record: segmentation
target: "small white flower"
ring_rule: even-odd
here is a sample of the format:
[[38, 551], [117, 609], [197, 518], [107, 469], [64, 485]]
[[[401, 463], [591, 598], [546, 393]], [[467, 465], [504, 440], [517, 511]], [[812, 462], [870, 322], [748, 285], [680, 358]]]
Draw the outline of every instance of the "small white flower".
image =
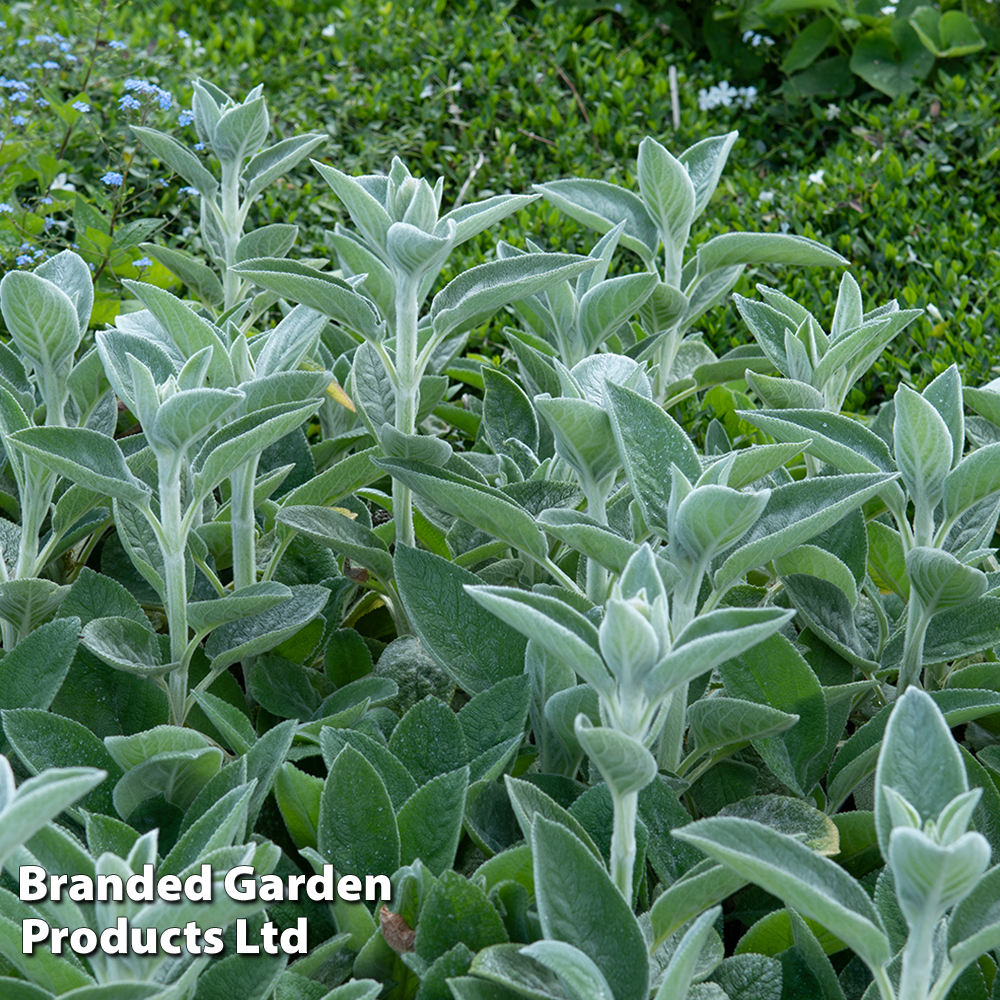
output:
[[786, 221], [782, 221], [779, 225], [780, 232], [784, 234], [789, 232], [790, 224]]
[[331, 23], [324, 27], [321, 32], [321, 35], [326, 38], [331, 38], [335, 36], [336, 32], [336, 28], [335, 24]]
[[844, 18], [841, 22], [841, 28], [846, 32], [852, 31], [862, 26], [861, 22], [854, 18]]
[[821, 169], [808, 175], [808, 179], [809, 183], [821, 186], [825, 186], [824, 177], [825, 170]]
[[758, 197], [759, 203], [763, 205], [771, 204], [774, 200], [775, 196], [775, 192], [771, 191], [761, 191]]
[[896, 4], [889, 4], [880, 8], [880, 13], [885, 16], [895, 15], [896, 11]]
[[834, 104], [828, 104], [828, 105], [824, 113], [826, 120], [831, 121], [839, 119], [841, 115], [841, 110], [839, 106]]
[[929, 304], [925, 307], [928, 314], [936, 325], [945, 321], [937, 307], [932, 304]]

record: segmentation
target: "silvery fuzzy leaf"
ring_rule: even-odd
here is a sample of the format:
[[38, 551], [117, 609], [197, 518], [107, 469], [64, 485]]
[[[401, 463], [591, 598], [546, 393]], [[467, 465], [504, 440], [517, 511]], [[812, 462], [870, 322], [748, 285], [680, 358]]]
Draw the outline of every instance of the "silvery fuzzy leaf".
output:
[[945, 478], [951, 469], [953, 450], [952, 438], [947, 424], [933, 405], [905, 385], [900, 385], [895, 396], [894, 448], [896, 460], [903, 480], [910, 495], [920, 506], [933, 510], [942, 497]]
[[602, 972], [590, 958], [578, 948], [561, 941], [541, 940], [520, 949], [521, 954], [535, 960], [554, 972], [558, 976], [560, 983], [568, 987], [579, 1000], [613, 1000], [614, 996]]
[[981, 879], [969, 895], [955, 908], [948, 925], [949, 956], [952, 962], [959, 966], [972, 961], [1000, 945], [1000, 864], [990, 869]]
[[584, 339], [584, 346], [587, 352], [591, 353], [633, 315], [651, 295], [657, 283], [656, 276], [647, 272], [608, 279], [587, 291], [580, 302], [579, 326]]
[[432, 466], [441, 467], [445, 465], [454, 453], [448, 442], [432, 435], [404, 434], [388, 423], [383, 423], [379, 431], [378, 438], [384, 455], [389, 458], [410, 459], [416, 460]]
[[[803, 343], [801, 336], [802, 327], [799, 331], [794, 332], [788, 327], [785, 331], [785, 354], [787, 362], [789, 377], [794, 380], [809, 383], [813, 383], [814, 373], [813, 367], [815, 359], [810, 356], [810, 352]], [[803, 322], [803, 327], [808, 328], [811, 321], [807, 319]]]
[[536, 522], [549, 534], [616, 573], [621, 573], [630, 558], [639, 548], [636, 544], [618, 535], [588, 515], [578, 511], [561, 508], [552, 508], [541, 512]]
[[388, 230], [386, 236], [386, 253], [395, 266], [415, 280], [425, 275], [439, 272], [455, 244], [455, 224], [444, 226], [439, 235], [435, 235], [407, 222], [395, 222]]
[[349, 557], [352, 562], [368, 568], [384, 581], [392, 580], [393, 570], [392, 558], [385, 543], [375, 533], [346, 514], [330, 508], [307, 506], [285, 506], [277, 514], [278, 521], [304, 534], [315, 542], [329, 547]]
[[439, 220], [434, 231], [435, 235], [443, 235], [442, 231], [449, 221], [453, 221], [456, 227], [454, 245], [457, 246], [490, 227], [497, 222], [536, 200], [540, 195], [525, 195], [503, 194], [465, 205], [450, 211]]
[[564, 941], [585, 952], [596, 964], [612, 987], [616, 1000], [631, 1000], [648, 995], [649, 981], [647, 949], [644, 937], [628, 903], [605, 871], [603, 863], [594, 858], [581, 841], [561, 824], [540, 817], [535, 821], [531, 839], [536, 895], [541, 926], [545, 938]]
[[657, 282], [649, 295], [639, 308], [639, 318], [641, 326], [648, 336], [634, 348], [644, 354], [650, 349], [656, 335], [675, 328], [689, 312], [690, 304], [688, 296], [674, 286], [661, 282]]
[[[37, 627], [56, 610], [69, 591], [68, 585], [61, 586], [47, 579], [23, 578], [4, 581], [0, 585], [0, 617], [14, 626], [17, 634], [25, 636]], [[5, 673], [2, 660], [0, 662], [0, 677]]]
[[605, 385], [609, 383], [633, 390], [646, 398], [652, 398], [652, 388], [644, 366], [625, 356], [607, 353], [599, 353], [583, 359], [573, 367], [567, 375], [575, 389], [579, 390], [581, 397], [597, 405], [604, 405], [605, 397]]
[[984, 836], [974, 832], [965, 833], [948, 847], [939, 845], [921, 831], [905, 827], [893, 827], [889, 836], [888, 863], [892, 870], [899, 904], [911, 928], [923, 926], [925, 921], [935, 922], [949, 909], [967, 896], [985, 872], [990, 861], [990, 847]]
[[921, 396], [935, 407], [947, 426], [952, 439], [952, 467], [956, 466], [961, 459], [965, 446], [964, 411], [962, 385], [957, 365], [952, 364], [926, 387]]
[[870, 966], [881, 967], [889, 962], [892, 955], [879, 915], [865, 890], [839, 866], [794, 839], [754, 821], [729, 817], [716, 817], [697, 821], [674, 831], [674, 836], [691, 843], [782, 900], [803, 915], [820, 923], [848, 945]]
[[858, 582], [848, 566], [834, 554], [816, 545], [805, 543], [773, 561], [774, 567], [779, 576], [786, 578], [792, 575], [805, 575], [823, 580], [842, 591], [850, 608], [856, 607], [859, 595]]
[[888, 448], [880, 438], [858, 421], [845, 416], [814, 408], [804, 409], [791, 408], [778, 410], [736, 411], [740, 418], [758, 427], [779, 441], [801, 442], [808, 451], [824, 461], [847, 473], [895, 472], [895, 464]]
[[801, 319], [791, 317], [768, 303], [755, 301], [736, 294], [733, 300], [741, 316], [761, 348], [777, 369], [786, 377], [790, 376], [789, 364], [786, 352], [786, 331], [795, 329], [808, 317], [808, 313]]
[[553, 399], [540, 396], [535, 399], [535, 407], [552, 430], [558, 455], [575, 470], [583, 482], [599, 482], [617, 470], [621, 463], [607, 414], [601, 407], [586, 400], [562, 397]]
[[277, 223], [260, 227], [244, 235], [238, 242], [233, 261], [237, 263], [247, 260], [263, 258], [284, 258], [294, 244], [298, 234], [298, 227], [292, 224]]
[[965, 457], [948, 473], [944, 483], [944, 514], [946, 522], [952, 521], [978, 502], [1000, 491], [1000, 443], [992, 443], [978, 448]]
[[103, 781], [107, 773], [93, 768], [52, 768], [24, 781], [16, 787], [9, 763], [4, 757], [0, 762], [0, 815], [3, 821], [0, 825], [0, 864], [10, 857], [11, 853], [61, 812]]
[[572, 218], [603, 234], [624, 221], [625, 227], [619, 238], [620, 245], [636, 252], [650, 266], [659, 244], [659, 234], [641, 199], [630, 191], [604, 181], [578, 178], [573, 178], [532, 185], [547, 200]]
[[302, 406], [291, 403], [274, 405], [239, 418], [212, 434], [204, 443], [190, 464], [194, 474], [193, 493], [195, 497], [203, 497], [244, 462], [259, 454], [270, 445], [294, 430], [316, 410], [316, 401], [311, 401]]
[[688, 240], [691, 224], [695, 215], [695, 190], [689, 174], [680, 162], [652, 137], [647, 136], [640, 144], [637, 161], [637, 179], [644, 206], [656, 224], [668, 258], [666, 282], [675, 286], [679, 284], [683, 252]]
[[854, 609], [843, 589], [834, 583], [816, 576], [793, 573], [782, 579], [797, 610], [804, 620], [823, 642], [860, 669], [867, 675], [873, 674], [878, 668], [875, 651], [859, 630], [855, 616]]
[[81, 335], [87, 331], [94, 301], [93, 277], [83, 258], [69, 250], [64, 250], [40, 264], [33, 272], [36, 276], [49, 281], [67, 295], [75, 307]]
[[607, 698], [613, 696], [614, 684], [600, 655], [598, 630], [585, 616], [557, 598], [544, 594], [501, 587], [469, 586], [465, 589], [478, 603], [531, 639], [557, 659], [568, 664], [588, 683]]
[[729, 549], [753, 526], [765, 508], [770, 496], [770, 489], [747, 494], [724, 486], [710, 484], [697, 487], [681, 501], [676, 512], [671, 540], [683, 549], [695, 563], [700, 564]]
[[411, 459], [395, 459], [383, 458], [375, 463], [437, 506], [456, 517], [460, 517], [529, 554], [534, 559], [543, 560], [547, 559], [548, 543], [529, 512], [499, 490], [443, 469], [436, 468]]
[[836, 306], [830, 330], [831, 341], [835, 341], [850, 331], [854, 330], [863, 323], [863, 309], [861, 291], [857, 282], [850, 273], [845, 272], [841, 279]]
[[1000, 426], [1000, 393], [995, 381], [989, 383], [985, 386], [977, 388], [968, 386], [963, 387], [963, 402], [982, 417], [995, 425]]
[[774, 608], [741, 609], [725, 608], [699, 615], [687, 625], [675, 639], [673, 649], [662, 658], [645, 682], [648, 697], [656, 699], [723, 663], [734, 658], [780, 629], [794, 616], [795, 612]]
[[467, 270], [448, 283], [433, 299], [430, 312], [435, 338], [443, 338], [451, 333], [472, 328], [491, 316], [504, 305], [541, 291], [559, 281], [571, 278], [594, 266], [594, 259], [570, 254], [539, 253], [492, 261]]
[[714, 584], [717, 589], [730, 586], [746, 571], [774, 559], [825, 530], [891, 483], [894, 476], [876, 474], [819, 477], [792, 483], [772, 490], [767, 506], [751, 530], [742, 539], [716, 572]]
[[509, 377], [491, 367], [483, 367], [483, 377], [485, 390], [483, 402], [483, 416], [485, 432], [495, 452], [502, 453], [504, 442], [512, 437], [533, 451], [537, 451], [539, 444], [539, 430], [537, 417], [530, 401], [522, 389]]
[[129, 471], [120, 448], [114, 440], [95, 431], [83, 428], [31, 427], [17, 432], [8, 438], [8, 443], [24, 454], [32, 456], [48, 468], [103, 495], [111, 496], [141, 507], [148, 504], [151, 490]]
[[[257, 153], [249, 161], [241, 172], [241, 181], [244, 187], [244, 198], [250, 201], [273, 181], [284, 174], [299, 162], [327, 141], [327, 136], [314, 133], [306, 133], [285, 139]], [[268, 253], [266, 256], [282, 256]], [[264, 256], [260, 253], [253, 256]]]
[[259, 258], [232, 265], [231, 270], [262, 288], [272, 291], [289, 300], [315, 309], [366, 339], [379, 341], [384, 333], [384, 325], [372, 303], [353, 288], [351, 284], [333, 275], [285, 258]]
[[278, 371], [273, 374], [255, 377], [240, 384], [238, 388], [245, 397], [239, 408], [240, 415], [259, 412], [278, 405], [300, 404], [304, 405], [310, 401], [318, 408], [325, 389], [329, 384], [330, 377], [328, 373], [320, 371]]
[[715, 190], [731, 150], [738, 137], [738, 132], [734, 130], [726, 134], [709, 137], [687, 148], [678, 158], [689, 174], [695, 191], [694, 219], [700, 216], [708, 204]]
[[803, 265], [848, 265], [849, 260], [817, 241], [791, 234], [730, 232], [715, 237], [699, 247], [697, 252], [698, 274], [703, 275], [720, 268], [749, 264], [776, 263]]
[[721, 907], [715, 906], [702, 914], [692, 923], [677, 946], [664, 973], [664, 977], [655, 996], [655, 1000], [671, 1000], [671, 998], [688, 996], [701, 955], [709, 942], [713, 933], [713, 926], [721, 914]]
[[763, 705], [741, 699], [714, 696], [700, 699], [687, 708], [687, 719], [698, 753], [713, 752], [722, 748], [774, 735], [792, 727], [801, 718], [796, 714], [791, 714]]
[[268, 610], [217, 627], [211, 634], [205, 646], [206, 655], [210, 658], [212, 670], [218, 671], [248, 656], [253, 656], [269, 651], [294, 634], [320, 614], [330, 598], [330, 591], [320, 585], [300, 585], [292, 587], [292, 595], [289, 600]]
[[236, 381], [226, 345], [219, 330], [211, 323], [197, 314], [174, 295], [150, 284], [126, 279], [123, 284], [145, 305], [176, 345], [186, 360], [203, 348], [210, 345], [213, 349], [212, 360], [209, 370], [209, 376], [217, 387], [232, 386]]
[[157, 261], [178, 277], [204, 301], [213, 306], [222, 306], [224, 301], [224, 290], [215, 272], [202, 261], [192, 255], [176, 249], [143, 242], [139, 244], [139, 249], [147, 256]]
[[377, 255], [362, 237], [338, 223], [332, 232], [327, 230], [326, 239], [338, 256], [342, 271], [346, 276], [367, 275], [359, 289], [374, 300], [382, 316], [394, 320], [395, 312], [396, 284], [392, 272], [381, 256]]
[[657, 765], [654, 757], [637, 739], [616, 729], [593, 725], [582, 713], [576, 720], [575, 731], [577, 739], [615, 796], [622, 796], [640, 791], [653, 780], [657, 772]]
[[108, 617], [93, 620], [83, 627], [81, 641], [86, 648], [105, 663], [117, 669], [143, 677], [157, 677], [174, 670], [179, 664], [169, 661], [169, 644], [163, 641], [166, 637], [158, 636], [149, 629], [128, 618], [118, 617]]
[[271, 581], [264, 581], [227, 594], [222, 597], [205, 601], [192, 602], [188, 606], [188, 624], [195, 632], [206, 633], [217, 627], [232, 621], [276, 607], [291, 598], [293, 592], [285, 585]]
[[[200, 192], [206, 199], [214, 199], [218, 191], [218, 181], [193, 152], [172, 137], [156, 130], [146, 127], [136, 126], [131, 129], [151, 152], [159, 159], [166, 163]], [[202, 141], [211, 141], [210, 137], [203, 137]]]
[[689, 479], [696, 480], [702, 472], [697, 453], [685, 432], [660, 406], [638, 393], [607, 382], [605, 392], [611, 426], [633, 493], [647, 525], [663, 534], [667, 533], [670, 487], [663, 474], [673, 462]]
[[53, 378], [65, 378], [69, 373], [81, 333], [76, 305], [73, 299], [52, 282], [31, 272], [9, 271], [0, 282], [0, 309], [11, 337], [22, 354], [30, 360], [43, 387]]
[[916, 546], [906, 553], [906, 568], [911, 588], [916, 590], [926, 614], [971, 603], [985, 594], [989, 587], [986, 575], [979, 570], [963, 564], [951, 554], [938, 549], [921, 546]]
[[895, 703], [886, 725], [875, 776], [875, 820], [880, 848], [884, 857], [888, 857], [892, 827], [891, 817], [882, 788], [891, 787], [915, 808], [923, 821], [934, 819], [949, 805], [957, 794], [968, 790], [968, 779], [962, 757], [943, 715], [929, 695], [911, 686]]
[[579, 820], [533, 783], [505, 774], [504, 783], [511, 805], [525, 838], [530, 842], [535, 823], [539, 817], [559, 823], [576, 836], [596, 859], [602, 860], [601, 852]]
[[199, 388], [178, 392], [162, 403], [145, 425], [147, 439], [155, 450], [171, 450], [178, 454], [184, 454], [198, 441], [212, 432], [223, 418], [234, 411], [245, 400], [243, 393], [234, 388], [224, 389]]
[[767, 406], [778, 410], [807, 408], [821, 410], [825, 409], [825, 400], [822, 393], [806, 383], [787, 378], [779, 378], [757, 373], [747, 369], [744, 376], [748, 384]]
[[237, 164], [258, 151], [266, 138], [270, 128], [270, 123], [264, 99], [260, 97], [223, 111], [212, 131], [211, 142], [212, 148], [221, 161], [225, 159]]
[[[386, 246], [386, 234], [393, 221], [385, 207], [384, 192], [387, 179], [381, 178], [381, 185], [363, 183], [369, 178], [353, 178], [332, 167], [312, 160], [312, 164], [321, 174], [337, 196], [345, 205], [354, 223], [370, 243], [384, 254]], [[381, 199], [369, 188], [383, 188], [383, 195]]]

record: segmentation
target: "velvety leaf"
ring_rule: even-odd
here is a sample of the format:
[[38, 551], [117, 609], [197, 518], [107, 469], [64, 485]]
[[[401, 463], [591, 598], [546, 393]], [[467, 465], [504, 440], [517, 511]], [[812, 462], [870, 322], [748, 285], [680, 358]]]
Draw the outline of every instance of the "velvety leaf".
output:
[[602, 972], [619, 1000], [628, 1000], [648, 994], [649, 975], [645, 940], [628, 904], [611, 881], [603, 866], [574, 834], [559, 824], [538, 816], [534, 822], [531, 840], [535, 871], [536, 900], [544, 938], [564, 941], [586, 953]]
[[342, 874], [393, 873], [400, 865], [400, 838], [392, 806], [384, 783], [373, 766], [353, 747], [345, 746], [330, 768], [321, 799], [318, 833], [318, 851]]
[[697, 821], [676, 832], [677, 836], [692, 843], [797, 909], [803, 915], [816, 920], [848, 944], [868, 963], [881, 966], [890, 961], [891, 953], [877, 911], [860, 885], [835, 864], [794, 839], [753, 821], [726, 817], [717, 817]]

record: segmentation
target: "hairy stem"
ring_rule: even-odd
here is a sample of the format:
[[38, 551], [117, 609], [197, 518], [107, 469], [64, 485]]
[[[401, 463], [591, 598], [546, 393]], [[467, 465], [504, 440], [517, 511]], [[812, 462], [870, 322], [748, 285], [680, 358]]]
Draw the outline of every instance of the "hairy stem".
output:
[[247, 462], [230, 477], [231, 495], [230, 510], [233, 560], [233, 589], [238, 590], [257, 582], [254, 506], [254, 487], [259, 456]]
[[636, 852], [635, 828], [637, 819], [638, 791], [613, 796], [613, 829], [611, 847], [611, 878], [622, 894], [631, 907], [633, 895], [632, 886]]
[[[418, 317], [417, 282], [408, 275], [397, 273], [396, 280], [397, 287], [395, 324], [396, 340], [396, 360], [395, 364], [397, 379], [395, 406], [395, 429], [404, 434], [411, 435], [415, 433], [420, 377], [417, 361], [417, 325]], [[415, 543], [412, 510], [412, 500], [410, 488], [394, 478], [392, 491], [396, 541], [412, 547]]]
[[164, 580], [166, 591], [166, 611], [170, 636], [171, 662], [179, 664], [168, 676], [168, 695], [171, 725], [182, 725], [186, 714], [188, 667], [186, 652], [188, 644], [186, 557], [186, 532], [182, 524], [181, 507], [180, 470], [175, 463], [162, 463], [159, 478], [160, 526], [159, 541], [164, 561]]

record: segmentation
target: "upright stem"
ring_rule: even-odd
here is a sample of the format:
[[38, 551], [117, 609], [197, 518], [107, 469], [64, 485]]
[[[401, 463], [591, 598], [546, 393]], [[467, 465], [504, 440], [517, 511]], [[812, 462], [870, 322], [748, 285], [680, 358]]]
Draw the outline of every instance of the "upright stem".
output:
[[925, 1000], [929, 992], [934, 952], [933, 944], [934, 926], [929, 920], [925, 920], [917, 929], [912, 928], [902, 955], [902, 963], [898, 995], [901, 1000]]
[[927, 615], [915, 588], [911, 587], [904, 641], [903, 659], [900, 668], [897, 686], [897, 699], [909, 685], [918, 683], [923, 666], [923, 656], [924, 640], [931, 616]]
[[231, 489], [230, 507], [233, 563], [233, 589], [238, 590], [257, 582], [254, 507], [253, 499], [258, 459], [253, 459], [247, 462], [230, 477]]
[[[602, 605], [607, 597], [608, 583], [608, 574], [606, 568], [594, 560], [588, 558], [586, 570], [586, 587], [588, 599], [596, 605]], [[584, 484], [588, 513], [602, 524], [607, 525], [606, 498], [600, 485], [589, 479]]]
[[[396, 338], [396, 364], [397, 384], [395, 406], [395, 429], [409, 435], [415, 434], [420, 377], [417, 362], [417, 327], [418, 317], [417, 282], [408, 275], [397, 272], [396, 279], [397, 286], [395, 328]], [[411, 546], [415, 544], [411, 490], [398, 480], [393, 479], [393, 512], [396, 541]]]
[[222, 198], [221, 211], [225, 236], [225, 268], [223, 277], [224, 303], [223, 310], [227, 311], [237, 304], [241, 280], [237, 274], [229, 270], [229, 266], [235, 263], [237, 246], [242, 234], [242, 226], [239, 221], [240, 217], [238, 164], [223, 160], [222, 165], [222, 179], [221, 192]]
[[179, 665], [168, 675], [168, 695], [171, 725], [182, 725], [186, 714], [185, 706], [188, 682], [188, 665], [185, 655], [188, 643], [186, 556], [186, 537], [182, 527], [180, 477], [179, 463], [163, 464], [159, 477], [160, 521], [163, 530], [159, 539], [163, 555], [166, 592], [166, 606], [171, 648], [171, 661]]
[[616, 794], [613, 799], [613, 829], [611, 847], [611, 877], [631, 908], [633, 896], [632, 884], [636, 853], [635, 827], [637, 819], [638, 791]]

